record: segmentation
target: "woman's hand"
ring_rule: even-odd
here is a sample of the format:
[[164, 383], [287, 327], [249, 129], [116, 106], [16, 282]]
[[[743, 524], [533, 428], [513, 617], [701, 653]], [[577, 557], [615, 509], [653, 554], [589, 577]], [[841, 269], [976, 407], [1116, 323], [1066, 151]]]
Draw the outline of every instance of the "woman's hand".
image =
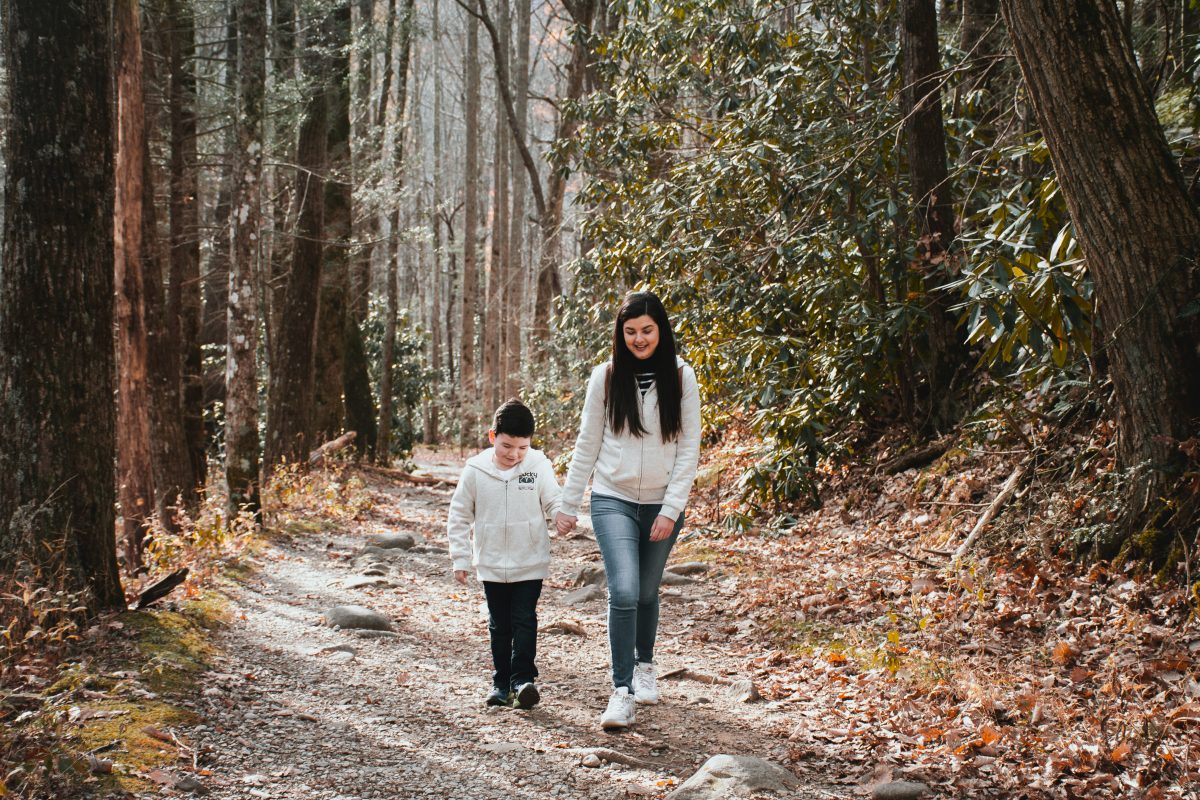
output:
[[674, 530], [676, 521], [662, 515], [658, 515], [652, 524], [649, 538], [651, 542], [656, 542], [664, 540], [670, 537]]
[[463, 570], [454, 570], [454, 577], [457, 582], [465, 585], [467, 582], [467, 571]]
[[558, 512], [555, 517], [555, 526], [559, 535], [567, 535], [576, 527], [577, 517]]

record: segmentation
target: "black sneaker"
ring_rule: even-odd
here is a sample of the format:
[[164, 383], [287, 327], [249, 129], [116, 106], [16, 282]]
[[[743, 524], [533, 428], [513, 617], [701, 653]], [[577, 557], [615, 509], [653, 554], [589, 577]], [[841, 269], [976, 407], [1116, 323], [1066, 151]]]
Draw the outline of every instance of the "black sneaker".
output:
[[513, 692], [503, 690], [498, 687], [493, 687], [486, 697], [486, 706], [511, 706], [513, 699]]
[[527, 682], [517, 687], [513, 704], [514, 707], [520, 709], [530, 709], [538, 703], [540, 699], [540, 694], [535, 684], [531, 682]]

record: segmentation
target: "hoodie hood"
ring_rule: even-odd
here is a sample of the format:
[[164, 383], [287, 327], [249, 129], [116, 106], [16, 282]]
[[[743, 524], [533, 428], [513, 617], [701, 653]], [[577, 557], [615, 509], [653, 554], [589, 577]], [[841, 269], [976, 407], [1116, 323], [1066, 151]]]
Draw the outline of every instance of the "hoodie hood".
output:
[[[497, 466], [494, 460], [494, 447], [489, 447], [467, 460], [467, 466], [478, 470], [485, 474], [498, 479], [503, 470]], [[539, 471], [543, 464], [549, 462], [548, 457], [540, 450], [531, 448], [526, 454], [523, 460], [517, 467], [520, 471]]]

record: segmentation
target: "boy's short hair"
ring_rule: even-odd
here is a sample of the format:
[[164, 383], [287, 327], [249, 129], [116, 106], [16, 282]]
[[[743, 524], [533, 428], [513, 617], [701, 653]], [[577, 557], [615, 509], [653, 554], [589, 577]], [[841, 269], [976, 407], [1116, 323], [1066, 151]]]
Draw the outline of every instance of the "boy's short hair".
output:
[[534, 415], [518, 398], [511, 398], [498, 407], [494, 415], [492, 428], [497, 435], [502, 434], [518, 437], [532, 437], [535, 427]]

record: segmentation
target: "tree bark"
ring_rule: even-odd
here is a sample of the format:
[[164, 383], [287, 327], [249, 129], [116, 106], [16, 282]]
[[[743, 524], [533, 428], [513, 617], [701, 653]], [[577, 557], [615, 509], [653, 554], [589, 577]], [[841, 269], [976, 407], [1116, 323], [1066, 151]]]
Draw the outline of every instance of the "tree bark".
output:
[[480, 78], [478, 38], [478, 28], [474, 14], [480, 0], [465, 0], [468, 13], [464, 19], [467, 30], [467, 42], [465, 88], [466, 137], [464, 175], [464, 231], [462, 289], [462, 318], [459, 363], [461, 380], [460, 397], [461, 413], [460, 446], [465, 447], [478, 441], [480, 435], [475, 430], [478, 399], [476, 387], [475, 326], [478, 310], [477, 241], [479, 116], [480, 118]]
[[227, 323], [225, 447], [229, 511], [232, 515], [244, 508], [260, 516], [257, 373], [258, 313], [256, 293], [261, 233], [261, 186], [263, 142], [262, 132], [265, 73], [265, 49], [266, 27], [265, 0], [239, 0], [238, 114], [235, 120], [234, 183], [231, 207], [232, 239]]
[[169, 116], [170, 132], [170, 283], [167, 320], [171, 335], [182, 349], [182, 384], [184, 424], [192, 482], [182, 490], [185, 506], [194, 507], [198, 501], [197, 488], [204, 486], [207, 476], [207, 441], [203, 419], [203, 369], [200, 332], [203, 318], [200, 270], [199, 188], [197, 167], [196, 82], [193, 61], [195, 54], [194, 19], [190, 3], [185, 0], [169, 0], [170, 76]]
[[[509, 150], [516, 145], [504, 115], [497, 113], [494, 138], [491, 243], [486, 282], [486, 301], [485, 310], [486, 330], [483, 339], [483, 377], [485, 413], [498, 406], [504, 382], [502, 356], [506, 349], [504, 338], [506, 330], [503, 300], [509, 276], [510, 256], [508, 239], [510, 231]], [[511, 27], [508, 0], [497, 0], [495, 25], [498, 36], [494, 40], [493, 56], [495, 63], [495, 106], [502, 109], [505, 93], [512, 94], [510, 75]]]
[[1157, 515], [1167, 480], [1180, 465], [1179, 443], [1195, 435], [1200, 408], [1200, 362], [1195, 347], [1200, 338], [1200, 317], [1186, 312], [1200, 287], [1194, 260], [1200, 236], [1200, 213], [1188, 195], [1143, 82], [1121, 20], [1113, 4], [1099, 0], [1002, 0], [1001, 8], [1094, 284], [1105, 336], [1093, 346], [1108, 353], [1118, 421], [1118, 464], [1142, 472], [1128, 500], [1130, 518], [1110, 540], [1100, 543], [1100, 556], [1113, 555], [1150, 515]]
[[903, 0], [901, 8], [901, 47], [904, 60], [905, 87], [902, 98], [912, 194], [917, 208], [917, 265], [924, 289], [922, 294], [927, 317], [924, 356], [918, 358], [925, 381], [923, 404], [926, 414], [923, 426], [942, 431], [956, 420], [957, 413], [953, 387], [957, 373], [966, 361], [966, 352], [957, 334], [952, 295], [945, 287], [956, 275], [954, 206], [948, 173], [943, 114], [935, 0]]
[[97, 0], [52, 5], [41, 0], [4, 0], [2, 9], [8, 107], [4, 157], [9, 186], [22, 189], [5, 193], [2, 267], [0, 271], [0, 425], [0, 566], [9, 574], [48, 578], [62, 564], [68, 590], [80, 591], [90, 612], [125, 607], [116, 561], [113, 464], [116, 458], [113, 359], [113, 170], [108, 3]]
[[[440, 409], [443, 399], [444, 377], [441, 370], [441, 355], [444, 325], [441, 298], [444, 290], [443, 259], [440, 216], [443, 202], [441, 173], [443, 168], [441, 131], [442, 103], [442, 89], [440, 64], [441, 52], [440, 44], [441, 34], [439, 0], [433, 0], [431, 15], [431, 60], [435, 67], [432, 71], [433, 94], [432, 146], [433, 152], [432, 201], [429, 219], [432, 243], [432, 273], [433, 299], [430, 361], [434, 378], [425, 426], [425, 442], [436, 445], [440, 440]], [[445, 316], [449, 316], [449, 306]]]
[[[383, 368], [380, 383], [379, 427], [377, 459], [380, 464], [388, 464], [390, 457], [394, 396], [393, 381], [395, 354], [395, 341], [399, 303], [398, 280], [402, 223], [400, 205], [398, 201], [392, 223], [392, 237], [386, 273], [386, 312], [383, 351]], [[392, 71], [395, 76], [397, 97], [395, 112], [395, 131], [394, 150], [391, 165], [395, 180], [395, 197], [400, 198], [405, 166], [405, 119], [408, 106], [408, 88], [411, 62], [414, 0], [403, 0], [403, 6], [398, 18], [400, 39], [396, 65]]]
[[[309, 452], [317, 443], [314, 436], [314, 367], [318, 306], [322, 269], [325, 203], [324, 180], [328, 128], [327, 93], [318, 88], [309, 92], [298, 136], [295, 177], [296, 217], [296, 234], [290, 270], [285, 284], [275, 340], [269, 392], [265, 455], [268, 470], [272, 470], [282, 462], [305, 463]], [[324, 80], [324, 70], [319, 57], [310, 55], [305, 59], [309, 69]]]
[[[511, 191], [511, 227], [508, 242], [509, 266], [503, 299], [505, 326], [505, 352], [502, 361], [502, 373], [504, 380], [502, 395], [506, 397], [518, 396], [522, 391], [523, 323], [525, 316], [525, 287], [527, 276], [525, 241], [527, 175], [520, 168], [520, 146], [514, 140], [509, 155], [512, 180]], [[527, 143], [531, 10], [530, 0], [514, 0], [516, 12], [516, 40], [510, 73], [512, 77], [517, 125], [512, 136]]]
[[119, 385], [117, 425], [119, 490], [126, 570], [134, 574], [141, 566], [143, 549], [154, 508], [153, 464], [150, 446], [150, 418], [147, 365], [148, 353], [144, 287], [142, 268], [142, 211], [145, 147], [145, 114], [139, 6], [137, 0], [117, 0], [113, 10], [118, 46], [117, 105], [117, 147], [115, 157], [115, 183], [114, 218], [115, 313]]

